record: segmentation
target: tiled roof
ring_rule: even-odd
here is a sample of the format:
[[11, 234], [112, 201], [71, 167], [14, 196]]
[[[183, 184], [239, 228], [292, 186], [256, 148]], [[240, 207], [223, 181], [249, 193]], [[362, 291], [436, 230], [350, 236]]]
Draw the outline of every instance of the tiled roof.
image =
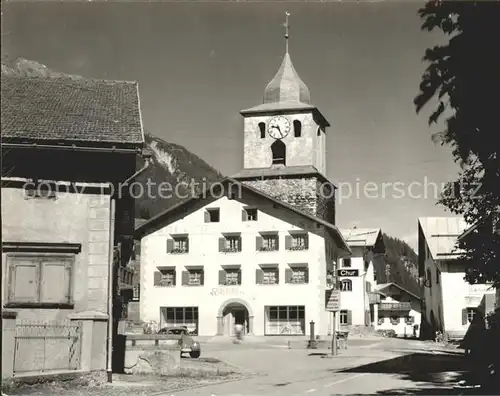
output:
[[144, 141], [137, 83], [84, 79], [2, 76], [1, 103], [2, 118], [1, 116], [2, 140], [38, 142], [44, 141], [108, 143], [142, 145]]
[[340, 229], [343, 236], [347, 242], [351, 247], [356, 246], [374, 246], [376, 242], [378, 237], [381, 233], [381, 228], [351, 228], [349, 229]]
[[437, 260], [455, 258], [461, 253], [456, 247], [456, 245], [458, 238], [463, 232], [467, 228], [467, 224], [462, 217], [425, 217], [417, 219], [421, 228], [433, 259]]
[[392, 286], [393, 286], [412, 296], [417, 299], [420, 300], [421, 298], [413, 293], [404, 288], [396, 283], [392, 282], [390, 283], [386, 283], [378, 284], [374, 287], [376, 292], [380, 292], [381, 294], [386, 295], [387, 294], [382, 291], [384, 290]]

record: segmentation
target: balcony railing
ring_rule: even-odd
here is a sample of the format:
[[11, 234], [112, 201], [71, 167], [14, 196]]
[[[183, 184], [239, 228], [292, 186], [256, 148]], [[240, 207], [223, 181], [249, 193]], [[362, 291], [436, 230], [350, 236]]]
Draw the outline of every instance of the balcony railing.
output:
[[411, 309], [411, 303], [407, 302], [402, 302], [398, 303], [380, 303], [379, 310], [380, 311], [410, 311]]

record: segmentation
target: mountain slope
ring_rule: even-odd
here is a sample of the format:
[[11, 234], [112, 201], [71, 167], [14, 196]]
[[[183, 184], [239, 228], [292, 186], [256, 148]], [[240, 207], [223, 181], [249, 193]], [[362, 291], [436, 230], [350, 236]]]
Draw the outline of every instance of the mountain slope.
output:
[[420, 296], [420, 289], [418, 281], [418, 269], [417, 267], [418, 257], [414, 250], [405, 242], [397, 238], [392, 237], [386, 234], [383, 234], [384, 242], [386, 249], [386, 259], [387, 269], [381, 274], [380, 268], [377, 274], [378, 276], [381, 275], [379, 283], [393, 282], [405, 288], [416, 295]]
[[[179, 145], [167, 142], [149, 133], [145, 133], [146, 143], [153, 154], [152, 163], [149, 168], [135, 180], [144, 187], [144, 192], [148, 192], [147, 184], [149, 186], [150, 196], [145, 195], [136, 199], [136, 217], [147, 219], [192, 196], [197, 192], [215, 182], [222, 180], [223, 176], [199, 157]], [[144, 159], [138, 157], [137, 170], [144, 166]]]
[[[193, 194], [192, 187], [197, 191], [205, 186], [222, 179], [222, 175], [200, 158], [182, 146], [164, 141], [150, 133], [145, 133], [146, 146], [153, 154], [152, 163], [148, 169], [136, 179], [146, 193], [136, 199], [136, 217], [147, 219], [174, 205]], [[19, 58], [15, 60], [10, 59], [6, 56], [2, 56], [1, 75], [33, 77], [81, 79], [85, 77], [57, 72], [35, 61]], [[137, 169], [143, 168], [144, 158], [137, 158]], [[172, 193], [167, 194], [168, 190]]]

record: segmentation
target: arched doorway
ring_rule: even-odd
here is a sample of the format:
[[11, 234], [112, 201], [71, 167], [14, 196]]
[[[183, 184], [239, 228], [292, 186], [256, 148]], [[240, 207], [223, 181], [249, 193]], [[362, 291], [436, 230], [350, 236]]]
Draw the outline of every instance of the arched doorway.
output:
[[224, 302], [219, 311], [220, 325], [219, 334], [227, 336], [235, 336], [235, 325], [240, 324], [243, 326], [244, 334], [252, 334], [252, 326], [253, 316], [245, 302], [239, 299], [235, 299]]

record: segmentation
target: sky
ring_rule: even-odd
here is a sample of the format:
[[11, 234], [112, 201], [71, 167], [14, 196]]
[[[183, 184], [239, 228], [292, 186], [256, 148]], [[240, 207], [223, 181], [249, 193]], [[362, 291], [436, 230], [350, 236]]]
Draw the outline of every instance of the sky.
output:
[[436, 204], [437, 194], [445, 182], [455, 178], [459, 168], [453, 161], [450, 149], [433, 144], [431, 135], [443, 128], [442, 124], [429, 128], [427, 118], [432, 106], [417, 116], [413, 103], [425, 65], [422, 60], [425, 49], [440, 43], [444, 38], [435, 33], [422, 32], [417, 12], [423, 1], [371, 2], [175, 2], [28, 2], [12, 1], [3, 6], [2, 51], [12, 58], [21, 57], [37, 61], [56, 71], [88, 77], [138, 81], [144, 129], [168, 141], [182, 145], [226, 175], [236, 174], [242, 167], [243, 139], [243, 119], [239, 111], [262, 103], [264, 88], [277, 71], [284, 55], [284, 24], [286, 10], [290, 13], [289, 51], [296, 70], [311, 92], [311, 99], [332, 125], [327, 131], [327, 177], [339, 187], [337, 202], [337, 226], [378, 227], [388, 234], [403, 239], [416, 249], [418, 217], [451, 215]]

